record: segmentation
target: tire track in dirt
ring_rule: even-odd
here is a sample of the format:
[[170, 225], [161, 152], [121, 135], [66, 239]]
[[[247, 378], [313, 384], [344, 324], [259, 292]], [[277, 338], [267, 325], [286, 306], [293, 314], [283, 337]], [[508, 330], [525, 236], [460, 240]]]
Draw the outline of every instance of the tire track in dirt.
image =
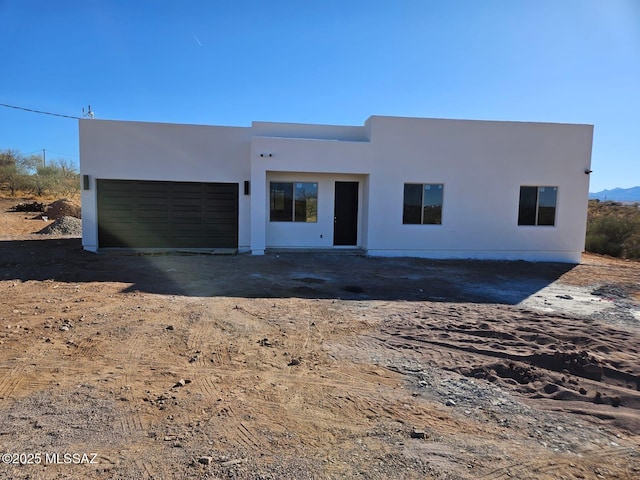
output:
[[[26, 327], [17, 334], [17, 341], [21, 336], [26, 343], [20, 347], [19, 355], [4, 361], [4, 365], [0, 369], [0, 398], [18, 398], [26, 396], [32, 393], [46, 388], [56, 382], [55, 373], [59, 373], [62, 366], [61, 362], [52, 361], [51, 358], [57, 358], [60, 351], [66, 352], [71, 347], [46, 337], [34, 339], [30, 336], [34, 330], [34, 326]], [[9, 354], [17, 355], [16, 346], [10, 343], [3, 345], [3, 350]], [[65, 361], [64, 368], [69, 365]]]
[[215, 380], [218, 378], [211, 375], [201, 374], [194, 382], [196, 386], [207, 399], [216, 399], [220, 398], [220, 391], [217, 386]]
[[[237, 445], [246, 448], [260, 448], [271, 452], [278, 437], [292, 431], [303, 431], [307, 433], [298, 438], [297, 444], [315, 448], [333, 440], [335, 435], [330, 432], [346, 428], [341, 421], [335, 419], [357, 413], [357, 408], [365, 408], [364, 402], [354, 405], [353, 399], [338, 398], [341, 392], [344, 396], [359, 397], [365, 398], [377, 384], [369, 388], [361, 386], [357, 379], [350, 376], [335, 381], [331, 378], [318, 378], [316, 374], [310, 375], [277, 371], [265, 373], [261, 378], [248, 377], [246, 371], [227, 371], [226, 378], [219, 379], [222, 384], [228, 384], [232, 377], [241, 385], [257, 381], [257, 386], [244, 389], [239, 394], [231, 392], [223, 398], [242, 396], [251, 407], [250, 413], [239, 418], [234, 409], [228, 407], [228, 401], [224, 401], [218, 407], [219, 414], [215, 421], [218, 430]], [[308, 393], [312, 388], [322, 388], [325, 393], [320, 396], [309, 397]], [[375, 410], [372, 402], [373, 414], [382, 415], [380, 410]], [[399, 418], [402, 414], [399, 410], [393, 413]], [[268, 432], [268, 438], [261, 432]]]
[[119, 418], [120, 429], [123, 434], [128, 436], [137, 433], [144, 432], [146, 428], [143, 422], [142, 418], [139, 414], [132, 412], [128, 412]]
[[128, 450], [124, 452], [120, 450], [109, 452], [112, 456], [119, 456], [121, 462], [131, 462], [135, 466], [133, 474], [137, 477], [141, 478], [156, 479], [169, 478], [171, 473], [161, 465], [152, 461], [144, 455], [139, 453], [153, 448], [156, 442], [154, 438], [149, 436], [147, 432], [155, 425], [151, 422], [148, 422], [141, 413], [129, 410], [125, 408], [121, 408], [118, 420], [119, 432], [119, 437], [129, 439], [129, 444], [133, 443], [137, 446], [136, 450]]
[[162, 468], [160, 464], [146, 460], [140, 457], [133, 452], [129, 452], [128, 460], [132, 459], [134, 464], [137, 468], [131, 473], [140, 478], [151, 480], [158, 480], [168, 478], [170, 478], [170, 472], [166, 469]]
[[132, 361], [138, 361], [144, 358], [147, 352], [148, 342], [147, 335], [143, 332], [139, 332], [135, 329], [131, 327], [126, 327], [120, 332], [118, 336], [125, 337], [118, 346], [119, 350], [117, 353], [127, 362]]
[[[455, 370], [468, 376], [491, 375], [514, 380], [523, 386], [535, 380], [546, 381], [548, 390], [539, 394], [551, 395], [561, 388], [547, 385], [559, 383], [561, 374], [573, 376], [573, 385], [557, 394], [565, 399], [568, 394], [584, 401], [584, 393], [593, 381], [634, 408], [640, 406], [640, 394], [633, 392], [640, 390], [640, 376], [636, 363], [629, 354], [637, 347], [629, 346], [628, 332], [609, 326], [592, 325], [590, 330], [585, 330], [584, 321], [566, 316], [556, 316], [526, 311], [516, 311], [500, 319], [485, 319], [477, 315], [472, 321], [438, 321], [436, 315], [416, 312], [412, 315], [394, 317], [381, 326], [378, 340], [396, 348], [415, 350], [439, 363], [441, 367]], [[617, 350], [628, 352], [622, 356], [617, 356]], [[622, 401], [614, 398], [613, 403]]]
[[[293, 431], [303, 431], [307, 433], [298, 437], [295, 443], [302, 448], [314, 448], [333, 437], [330, 433], [333, 427], [331, 423], [331, 416], [325, 408], [319, 409], [313, 400], [303, 396], [304, 389], [296, 390], [290, 385], [286, 396], [278, 395], [262, 395], [257, 398], [252, 398], [251, 403], [258, 406], [253, 415], [256, 419], [256, 428], [268, 431], [269, 435], [284, 436]], [[270, 446], [269, 451], [273, 451]]]
[[[615, 466], [617, 471], [613, 474], [613, 478], [631, 478], [638, 475], [640, 455], [636, 449], [627, 447], [602, 447], [598, 449], [586, 449], [579, 452], [576, 458], [564, 458], [556, 456], [551, 460], [542, 460], [520, 461], [487, 472], [477, 477], [482, 479], [503, 480], [514, 478], [549, 479], [549, 480], [559, 478], [559, 475], [568, 471], [579, 474], [578, 478], [586, 478], [585, 475], [592, 475], [601, 463], [601, 459], [607, 459], [609, 464], [612, 457], [618, 459]], [[604, 478], [600, 474], [597, 478]], [[619, 475], [625, 475], [625, 477], [619, 477]], [[606, 468], [610, 470], [611, 466]]]
[[99, 358], [104, 356], [104, 351], [101, 345], [99, 340], [96, 340], [92, 337], [86, 337], [88, 338], [81, 339], [75, 342], [76, 352], [75, 350], [76, 355], [81, 356], [89, 360], [95, 360]]
[[22, 381], [21, 367], [8, 368], [0, 367], [0, 400], [12, 399], [14, 393]]
[[[273, 432], [279, 427], [285, 431], [304, 431], [307, 435], [299, 436], [298, 443], [308, 448], [315, 448], [328, 443], [334, 443], [339, 439], [344, 440], [361, 428], [369, 428], [381, 422], [388, 425], [400, 421], [404, 424], [422, 425], [426, 423], [441, 422], [452, 425], [457, 422], [446, 413], [417, 399], [409, 400], [407, 391], [401, 389], [393, 390], [400, 382], [400, 375], [380, 367], [370, 372], [358, 372], [358, 365], [343, 364], [345, 372], [334, 369], [321, 375], [296, 373], [279, 373], [273, 377], [273, 384], [263, 384], [249, 402], [257, 407], [251, 412], [257, 419], [258, 424]], [[267, 419], [282, 419], [277, 426]], [[351, 420], [345, 424], [345, 417]]]
[[235, 439], [239, 446], [244, 446], [253, 449], [261, 449], [266, 448], [265, 442], [261, 442], [257, 433], [248, 428], [245, 424], [237, 418], [235, 413], [229, 405], [227, 408], [228, 418], [231, 422], [233, 427], [233, 431]]
[[[451, 366], [471, 365], [483, 362], [473, 342], [479, 337], [481, 341], [484, 336], [484, 331], [472, 329], [470, 342], [458, 344], [443, 320], [435, 318], [433, 324], [424, 323], [416, 325], [413, 320], [408, 319], [414, 315], [408, 314], [398, 314], [395, 322], [381, 322], [379, 328], [353, 337], [344, 342], [329, 345], [329, 352], [336, 361], [336, 365], [341, 365], [346, 357], [380, 365], [387, 365], [392, 358], [406, 369], [411, 370], [412, 359], [423, 365], [427, 365], [444, 367]], [[532, 462], [529, 470], [525, 467], [521, 470], [510, 472], [508, 467], [492, 470], [483, 477], [488, 479], [502, 475], [497, 478], [525, 478], [530, 479], [544, 478], [548, 480], [559, 478], [564, 473], [571, 471], [570, 460], [566, 464], [566, 468], [560, 466], [556, 471], [553, 466], [547, 467], [543, 455], [540, 464]], [[620, 454], [627, 466], [620, 478], [635, 478], [638, 474], [638, 470], [633, 470], [631, 466], [635, 460], [628, 461], [630, 455], [638, 456], [637, 450], [629, 449]], [[492, 325], [520, 321], [526, 326], [525, 319], [520, 320], [520, 314], [503, 316], [498, 323], [492, 319], [477, 321]], [[480, 438], [485, 438], [490, 432], [483, 431], [483, 424], [476, 425], [479, 431], [475, 434], [469, 431], [471, 424], [463, 422], [463, 428], [466, 435], [470, 434]], [[510, 335], [509, 330], [503, 332], [498, 331], [496, 337], [506, 338], [508, 343]], [[435, 337], [434, 343], [430, 343], [422, 338], [418, 338], [419, 335]], [[606, 332], [615, 333], [628, 343], [620, 331], [612, 330], [607, 328]], [[602, 453], [602, 464], [609, 464], [608, 457], [609, 453]], [[539, 476], [527, 475], [530, 470], [536, 468], [540, 470]], [[578, 332], [566, 331], [568, 341], [577, 335]], [[537, 345], [533, 345], [531, 350], [523, 350], [527, 355], [537, 351]], [[467, 331], [463, 328], [457, 328], [457, 335], [464, 336]], [[561, 328], [567, 320], [560, 318], [557, 328]], [[440, 333], [445, 333], [449, 336], [444, 341], [439, 337]], [[585, 478], [591, 478], [593, 469], [587, 471]], [[514, 458], [523, 457], [522, 452], [518, 452], [513, 455]], [[582, 465], [582, 460], [576, 458], [573, 462], [578, 465]], [[439, 341], [444, 344], [449, 340], [452, 344], [442, 345], [434, 345]], [[476, 321], [467, 319], [467, 323], [473, 325]], [[543, 334], [545, 330], [540, 330], [533, 335]], [[442, 425], [442, 421], [435, 420], [435, 424]], [[410, 336], [414, 337], [412, 341], [406, 339]], [[543, 361], [545, 357], [539, 357], [538, 361]], [[405, 411], [404, 416], [399, 418], [408, 418]], [[548, 467], [550, 474], [544, 473]], [[514, 336], [515, 343], [520, 341]], [[391, 335], [399, 331], [400, 335]], [[623, 370], [622, 377], [627, 376]], [[486, 335], [490, 339], [492, 334]], [[555, 337], [554, 341], [560, 343]], [[405, 324], [396, 320], [402, 320]], [[617, 341], [614, 336], [613, 342]]]
[[115, 478], [136, 478], [152, 480], [158, 480], [170, 478], [174, 478], [169, 466], [163, 463], [155, 462], [152, 458], [148, 458], [144, 453], [148, 449], [153, 447], [153, 442], [144, 440], [137, 442], [136, 449], [128, 449], [109, 452], [103, 454], [105, 458], [109, 459], [110, 465], [118, 468], [119, 465], [124, 465], [123, 476], [119, 475]]
[[117, 383], [121, 386], [127, 386], [136, 379], [142, 372], [171, 370], [175, 368], [175, 362], [171, 362], [171, 351], [166, 349], [166, 344], [163, 344], [161, 339], [155, 336], [149, 336], [149, 326], [140, 325], [138, 328], [127, 327], [125, 331], [126, 336], [119, 345], [119, 349], [116, 351], [107, 352], [108, 358], [114, 360], [109, 360], [117, 363], [120, 373]]
[[[263, 435], [249, 423], [254, 423], [254, 415], [246, 416], [244, 420], [239, 417], [231, 406], [231, 402], [225, 401], [222, 405], [218, 406], [216, 415], [215, 413], [205, 422], [211, 435], [212, 432], [216, 438], [225, 438], [242, 449], [249, 449], [249, 451], [260, 451], [269, 453], [273, 453], [270, 443], [264, 439]], [[252, 407], [251, 412], [257, 410]]]
[[[212, 355], [215, 359], [217, 352], [216, 347], [212, 346], [212, 340], [218, 337], [217, 326], [213, 320], [206, 319], [199, 315], [196, 320], [190, 320], [191, 325], [188, 327], [187, 354], [190, 355], [189, 362], [196, 367], [207, 367], [211, 365]], [[217, 347], [220, 348], [219, 344]]]
[[[417, 340], [414, 336], [410, 335], [397, 339], [387, 340], [387, 345], [423, 353], [427, 345], [432, 352], [423, 356], [437, 361], [441, 367], [475, 378], [500, 379], [500, 385], [519, 392], [531, 398], [547, 398], [579, 401], [586, 404], [597, 403], [606, 403], [616, 407], [621, 404], [636, 409], [640, 404], [640, 376], [632, 374], [595, 363], [587, 354], [555, 352], [523, 355], [466, 346], [454, 343], [422, 339]], [[607, 419], [615, 419], [617, 412], [613, 412]], [[600, 417], [599, 412], [584, 413]], [[569, 382], [565, 382], [564, 375], [571, 376]]]
[[[237, 415], [237, 395], [235, 391], [223, 391], [219, 385], [243, 385], [248, 382], [246, 368], [241, 362], [247, 353], [257, 352], [259, 347], [251, 345], [251, 324], [254, 320], [250, 313], [237, 306], [230, 313], [231, 318], [222, 327], [217, 320], [204, 313], [192, 310], [187, 316], [187, 330], [186, 351], [193, 381], [193, 387], [203, 395], [203, 404], [209, 406], [204, 409], [212, 412], [210, 418], [205, 423], [210, 437], [224, 439], [242, 450], [271, 452], [271, 446], [254, 427], [254, 415]], [[221, 341], [221, 332], [228, 341]], [[245, 347], [250, 347], [250, 351], [245, 353]], [[244, 388], [240, 387], [239, 392], [245, 392]], [[232, 322], [237, 315], [241, 317]], [[252, 413], [256, 407], [251, 407]]]
[[19, 383], [13, 393], [17, 391], [23, 396], [45, 389], [52, 385], [55, 381], [51, 373], [51, 369], [42, 368], [40, 365], [31, 365], [26, 367], [22, 367], [19, 374], [21, 378]]
[[234, 361], [234, 356], [240, 355], [240, 350], [236, 344], [230, 343], [225, 345], [219, 345], [214, 348], [214, 356], [219, 362], [217, 366], [227, 367], [231, 368]]
[[[227, 399], [235, 396], [233, 392], [223, 392], [218, 384], [226, 385], [235, 384], [242, 385], [248, 383], [246, 367], [239, 368], [239, 363], [246, 355], [244, 343], [252, 341], [245, 338], [230, 338], [227, 343], [220, 343], [220, 330], [229, 332], [227, 327], [221, 328], [217, 321], [192, 312], [189, 316], [187, 347], [190, 356], [189, 363], [193, 369], [194, 387], [205, 396], [204, 401], [215, 413], [206, 422], [209, 429], [214, 432], [215, 437], [226, 439], [242, 449], [272, 453], [271, 445], [254, 426], [253, 415], [240, 417]], [[241, 314], [244, 318], [230, 328], [243, 328], [244, 322], [250, 314], [237, 307], [234, 312]], [[260, 347], [252, 347], [255, 352]], [[252, 412], [257, 409], [252, 407]]]
[[11, 368], [0, 367], [0, 399], [14, 399], [27, 396], [32, 393], [45, 389], [56, 382], [55, 378], [52, 374], [59, 369], [53, 368], [44, 368], [38, 365], [23, 365]]

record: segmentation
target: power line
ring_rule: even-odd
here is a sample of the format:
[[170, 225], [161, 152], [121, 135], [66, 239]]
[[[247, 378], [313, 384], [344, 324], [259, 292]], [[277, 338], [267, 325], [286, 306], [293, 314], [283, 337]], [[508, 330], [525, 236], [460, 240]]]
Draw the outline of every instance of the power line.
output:
[[[53, 153], [57, 155], [60, 155], [64, 157], [69, 157], [78, 158], [78, 155], [76, 154], [67, 154], [55, 151], [52, 150], [47, 148], [46, 151], [49, 152]], [[40, 152], [42, 150], [41, 148]]]
[[43, 111], [28, 108], [16, 106], [0, 103], [0, 106], [26, 111], [30, 112], [35, 113], [43, 114], [52, 116], [61, 117], [79, 120], [81, 118], [76, 116], [72, 116]]

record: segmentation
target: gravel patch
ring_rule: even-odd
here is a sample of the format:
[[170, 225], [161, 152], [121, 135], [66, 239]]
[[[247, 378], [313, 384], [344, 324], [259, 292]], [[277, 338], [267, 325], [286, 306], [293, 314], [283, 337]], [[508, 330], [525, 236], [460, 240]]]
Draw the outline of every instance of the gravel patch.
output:
[[82, 221], [77, 218], [69, 216], [63, 216], [37, 233], [47, 235], [63, 235], [77, 237], [82, 236]]

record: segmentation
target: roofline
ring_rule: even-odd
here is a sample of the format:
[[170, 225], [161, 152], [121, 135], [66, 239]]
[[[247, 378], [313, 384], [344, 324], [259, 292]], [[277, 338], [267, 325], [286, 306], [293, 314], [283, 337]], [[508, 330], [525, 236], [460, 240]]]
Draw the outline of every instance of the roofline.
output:
[[400, 116], [378, 115], [371, 115], [367, 120], [379, 118], [387, 119], [410, 120], [434, 120], [441, 121], [464, 122], [500, 123], [530, 124], [553, 125], [560, 125], [593, 126], [595, 125], [591, 123], [556, 122], [529, 121], [523, 120], [506, 120], [484, 119], [454, 118], [430, 117]]
[[106, 122], [130, 123], [135, 124], [155, 124], [179, 126], [195, 126], [206, 127], [251, 129], [257, 124], [286, 126], [287, 125], [294, 125], [315, 127], [344, 128], [361, 128], [366, 127], [369, 122], [376, 119], [401, 120], [431, 121], [454, 122], [493, 123], [505, 124], [548, 125], [583, 126], [589, 126], [593, 128], [595, 124], [589, 123], [551, 122], [516, 120], [472, 119], [464, 118], [422, 117], [410, 116], [372, 115], [367, 118], [363, 124], [358, 125], [346, 124], [348, 125], [291, 122], [269, 121], [252, 121], [249, 126], [227, 125], [218, 125], [198, 123], [182, 123], [155, 121], [135, 120], [99, 119], [82, 118], [77, 120], [80, 122], [89, 122], [93, 121]]

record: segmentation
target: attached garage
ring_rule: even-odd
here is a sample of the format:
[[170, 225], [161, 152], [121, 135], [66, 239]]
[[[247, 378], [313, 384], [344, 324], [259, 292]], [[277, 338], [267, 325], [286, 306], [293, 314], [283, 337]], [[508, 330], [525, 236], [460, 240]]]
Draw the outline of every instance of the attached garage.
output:
[[97, 179], [98, 248], [238, 248], [238, 183], [211, 183]]

